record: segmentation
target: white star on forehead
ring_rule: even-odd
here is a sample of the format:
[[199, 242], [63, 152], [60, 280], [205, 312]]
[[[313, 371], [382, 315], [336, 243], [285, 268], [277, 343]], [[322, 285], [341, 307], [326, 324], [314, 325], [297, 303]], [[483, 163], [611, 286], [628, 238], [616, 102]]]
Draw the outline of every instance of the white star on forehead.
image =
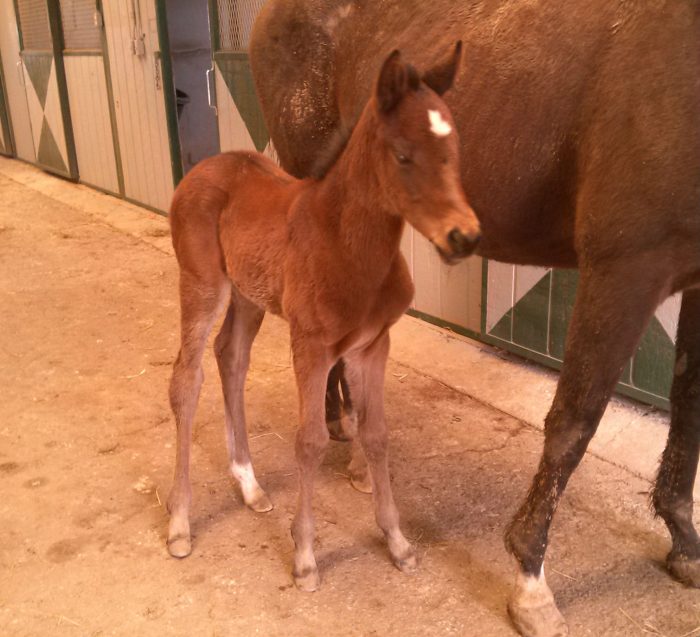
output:
[[439, 137], [444, 137], [450, 134], [452, 130], [450, 125], [443, 117], [439, 110], [428, 110], [428, 114], [430, 123], [430, 129], [432, 133]]

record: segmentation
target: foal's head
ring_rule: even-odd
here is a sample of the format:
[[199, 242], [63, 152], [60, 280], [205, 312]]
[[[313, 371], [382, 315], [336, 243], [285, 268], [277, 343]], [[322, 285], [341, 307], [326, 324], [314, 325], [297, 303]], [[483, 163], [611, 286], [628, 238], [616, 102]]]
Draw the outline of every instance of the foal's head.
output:
[[458, 68], [461, 52], [461, 41], [448, 59], [426, 73], [421, 77], [413, 67], [402, 62], [400, 52], [394, 51], [383, 64], [376, 87], [374, 101], [378, 122], [378, 136], [382, 159], [379, 170], [383, 189], [394, 210], [404, 218], [435, 245], [444, 261], [453, 263], [473, 252], [480, 238], [480, 227], [474, 212], [467, 202], [461, 185], [459, 165], [458, 137], [452, 115], [440, 96], [451, 87]]

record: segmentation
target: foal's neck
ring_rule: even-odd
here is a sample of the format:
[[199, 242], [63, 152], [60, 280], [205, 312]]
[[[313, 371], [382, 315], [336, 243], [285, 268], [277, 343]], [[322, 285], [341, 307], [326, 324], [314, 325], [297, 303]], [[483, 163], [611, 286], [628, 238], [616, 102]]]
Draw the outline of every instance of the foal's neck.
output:
[[342, 250], [347, 252], [359, 268], [380, 271], [389, 267], [398, 253], [404, 223], [403, 219], [394, 208], [381, 181], [382, 167], [382, 154], [379, 145], [377, 117], [373, 105], [369, 103], [355, 127], [344, 151], [319, 185], [321, 195], [324, 199], [329, 211], [338, 221], [338, 231]]

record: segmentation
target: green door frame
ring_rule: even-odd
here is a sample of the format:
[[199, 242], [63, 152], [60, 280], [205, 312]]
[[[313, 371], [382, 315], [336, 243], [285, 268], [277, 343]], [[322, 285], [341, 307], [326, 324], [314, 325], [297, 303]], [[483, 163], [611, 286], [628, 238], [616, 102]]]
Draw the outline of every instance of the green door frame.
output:
[[15, 156], [15, 149], [14, 137], [11, 123], [11, 117], [8, 106], [7, 93], [5, 87], [5, 80], [1, 55], [0, 57], [0, 126], [2, 129], [6, 148], [0, 153], [9, 156]]
[[165, 107], [173, 183], [176, 188], [184, 175], [177, 117], [176, 97], [172, 66], [165, 0], [155, 0], [158, 36], [160, 49], [157, 55], [160, 61], [162, 72], [162, 83], [165, 102]]

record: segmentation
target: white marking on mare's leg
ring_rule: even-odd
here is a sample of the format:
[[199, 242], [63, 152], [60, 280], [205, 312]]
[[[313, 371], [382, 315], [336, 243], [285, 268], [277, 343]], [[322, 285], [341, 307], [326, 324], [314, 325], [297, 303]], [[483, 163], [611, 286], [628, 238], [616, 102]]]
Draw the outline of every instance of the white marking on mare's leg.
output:
[[244, 501], [252, 509], [259, 512], [264, 512], [272, 509], [272, 505], [267, 496], [257, 481], [251, 463], [241, 464], [234, 462], [231, 465], [231, 472], [240, 485]]
[[430, 123], [430, 129], [432, 133], [438, 137], [444, 137], [448, 135], [452, 132], [452, 128], [448, 122], [443, 117], [439, 110], [428, 110], [428, 114]]
[[553, 595], [546, 582], [544, 571], [544, 566], [543, 564], [539, 576], [524, 574], [519, 567], [516, 578], [515, 589], [508, 605], [509, 614], [520, 633], [529, 637], [566, 637], [568, 633], [568, 626], [556, 606]]

